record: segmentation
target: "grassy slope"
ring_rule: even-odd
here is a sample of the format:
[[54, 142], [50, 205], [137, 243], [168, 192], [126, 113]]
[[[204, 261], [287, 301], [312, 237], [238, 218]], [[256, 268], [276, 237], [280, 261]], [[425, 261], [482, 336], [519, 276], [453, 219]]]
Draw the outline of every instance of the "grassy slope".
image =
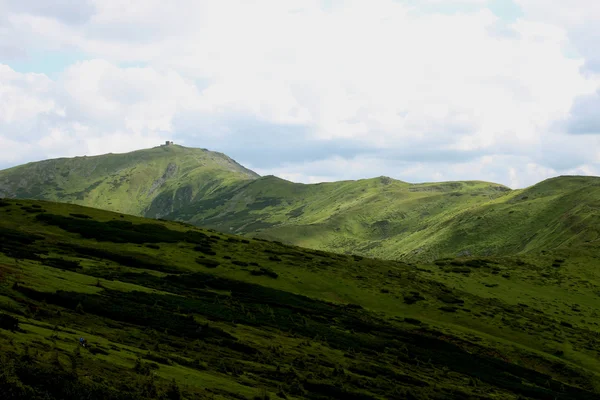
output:
[[[529, 398], [594, 398], [600, 393], [598, 352], [600, 275], [595, 267], [598, 253], [581, 251], [540, 254], [506, 258], [441, 260], [433, 265], [416, 265], [327, 253], [210, 232], [173, 222], [160, 222], [65, 204], [11, 200], [0, 203], [0, 312], [18, 317], [21, 331], [13, 332], [0, 328], [0, 346], [3, 350], [0, 390], [16, 390], [18, 380], [69, 399], [57, 375], [80, 382], [68, 390], [118, 390], [152, 397], [153, 387], [163, 393], [172, 379], [188, 398], [253, 398], [284, 395], [288, 398], [397, 399], [462, 398], [494, 399]], [[39, 387], [45, 380], [27, 381], [29, 374], [52, 370], [55, 387]], [[77, 350], [77, 338], [83, 334], [91, 344], [89, 350]], [[128, 223], [151, 224], [134, 233]], [[277, 278], [251, 271], [275, 271]]]
[[122, 154], [112, 154], [90, 157], [62, 158], [27, 164], [9, 169], [0, 171], [0, 196], [10, 197], [42, 199], [86, 205], [126, 213], [159, 217], [195, 199], [208, 197], [214, 192], [225, 187], [230, 187], [258, 177], [255, 173], [246, 169], [222, 154], [200, 149], [193, 149], [172, 145]]
[[450, 182], [413, 185], [384, 178], [313, 185], [295, 184], [272, 177], [265, 177], [249, 183], [222, 201], [220, 207], [196, 208], [194, 204], [169, 216], [226, 231], [279, 240], [311, 248], [385, 258], [426, 261], [466, 253], [477, 255], [506, 255], [576, 246], [597, 241], [600, 214], [597, 200], [600, 196], [600, 179], [595, 177], [561, 177], [548, 180], [523, 190], [511, 191], [502, 186], [483, 182]]

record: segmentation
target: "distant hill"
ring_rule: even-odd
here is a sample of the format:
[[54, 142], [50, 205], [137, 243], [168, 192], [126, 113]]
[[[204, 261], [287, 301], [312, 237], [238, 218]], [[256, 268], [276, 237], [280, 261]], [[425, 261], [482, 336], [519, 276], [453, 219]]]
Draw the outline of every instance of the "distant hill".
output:
[[0, 171], [0, 197], [43, 199], [78, 204], [147, 217], [179, 220], [225, 232], [269, 239], [316, 249], [391, 259], [431, 261], [440, 258], [467, 254], [483, 256], [519, 254], [534, 251], [597, 245], [599, 237], [600, 177], [556, 177], [523, 190], [512, 190], [500, 184], [476, 181], [411, 184], [386, 177], [308, 185], [290, 182], [273, 176], [261, 177], [220, 153], [171, 145], [124, 154], [42, 161]]
[[463, 255], [507, 255], [564, 248], [597, 246], [600, 242], [600, 177], [561, 177], [548, 180], [523, 190], [513, 190], [501, 185], [477, 181], [411, 184], [384, 177], [363, 180], [305, 185], [288, 182], [275, 177], [262, 177], [219, 197], [178, 209], [167, 217], [229, 232], [270, 239], [317, 249], [392, 259], [431, 261], [439, 258]]

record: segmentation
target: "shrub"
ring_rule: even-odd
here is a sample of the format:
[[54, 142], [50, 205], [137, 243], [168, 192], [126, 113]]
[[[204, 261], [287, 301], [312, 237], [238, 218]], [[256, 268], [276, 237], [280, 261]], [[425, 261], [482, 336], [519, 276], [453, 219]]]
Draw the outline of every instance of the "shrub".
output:
[[170, 384], [166, 392], [165, 393], [164, 398], [167, 400], [180, 400], [183, 398], [180, 390], [174, 379], [173, 379]]
[[19, 329], [19, 322], [17, 318], [9, 315], [0, 313], [0, 328], [3, 329], [13, 331], [13, 332]]
[[454, 267], [450, 269], [451, 272], [458, 273], [470, 273], [471, 271], [472, 270], [468, 267]]
[[91, 354], [95, 355], [99, 354], [104, 355], [109, 355], [109, 352], [100, 348], [96, 346], [90, 346], [89, 348], [88, 346], [88, 350]]
[[232, 264], [240, 266], [248, 266], [248, 263], [243, 261], [234, 260], [233, 259]]
[[448, 306], [444, 306], [439, 308], [441, 311], [450, 312], [456, 312], [458, 309], [456, 307]]
[[213, 249], [209, 246], [205, 245], [194, 246], [194, 250], [202, 253], [208, 255], [216, 255], [216, 252], [212, 250]]
[[70, 213], [69, 215], [76, 218], [85, 219], [91, 219], [91, 217], [87, 215], [78, 213]]
[[202, 258], [197, 258], [196, 261], [199, 264], [204, 266], [208, 268], [215, 268], [219, 266], [220, 264], [218, 261], [210, 259]]
[[270, 277], [272, 278], [276, 278], [279, 276], [276, 272], [269, 268], [264, 267], [260, 267], [262, 268], [253, 270], [250, 272], [252, 275], [259, 276], [265, 275]]
[[48, 258], [41, 261], [44, 265], [59, 269], [73, 271], [77, 271], [81, 267], [79, 262], [75, 261], [65, 260], [61, 258]]

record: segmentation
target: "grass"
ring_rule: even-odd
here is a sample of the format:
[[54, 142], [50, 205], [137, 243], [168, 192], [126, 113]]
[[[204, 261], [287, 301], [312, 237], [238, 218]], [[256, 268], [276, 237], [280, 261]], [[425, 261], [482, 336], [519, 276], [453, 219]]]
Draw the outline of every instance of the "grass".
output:
[[[514, 256], [446, 258], [433, 263], [408, 263], [332, 253], [219, 233], [171, 221], [153, 221], [133, 216], [65, 204], [23, 200], [1, 200], [0, 215], [0, 314], [18, 319], [17, 331], [0, 327], [1, 366], [0, 389], [14, 398], [128, 398], [201, 398], [376, 399], [399, 398], [437, 399], [470, 398], [493, 399], [595, 399], [600, 393], [598, 351], [600, 280], [594, 266], [596, 254], [585, 246]], [[77, 346], [81, 335], [89, 341], [88, 349]], [[42, 210], [34, 213], [20, 207]]]

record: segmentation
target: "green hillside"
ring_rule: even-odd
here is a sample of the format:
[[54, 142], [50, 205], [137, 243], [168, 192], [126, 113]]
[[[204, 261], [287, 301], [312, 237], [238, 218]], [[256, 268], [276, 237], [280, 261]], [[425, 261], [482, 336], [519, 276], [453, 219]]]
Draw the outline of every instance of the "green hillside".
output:
[[125, 154], [50, 160], [0, 171], [0, 196], [39, 199], [79, 204], [148, 217], [183, 221], [229, 233], [268, 239], [315, 249], [389, 259], [431, 262], [440, 258], [469, 254], [479, 256], [501, 256], [593, 245], [598, 243], [600, 177], [561, 177], [548, 180], [523, 190], [513, 190], [498, 184], [476, 181], [412, 184], [385, 177], [361, 180], [314, 184], [293, 183], [273, 176], [260, 177], [222, 154], [172, 145]]
[[[0, 201], [0, 391], [3, 399], [362, 399], [597, 399], [600, 394], [600, 314], [600, 277], [597, 252], [563, 250], [509, 257], [466, 257], [437, 260], [435, 264], [411, 264], [330, 253], [212, 231], [177, 222], [153, 220], [74, 205], [15, 199]], [[560, 181], [510, 197], [518, 204], [523, 196], [546, 198], [563, 185]], [[490, 191], [486, 184], [476, 184], [472, 190]], [[80, 337], [87, 339], [87, 348], [77, 344]], [[377, 186], [374, 180], [361, 184]]]
[[177, 209], [190, 202], [205, 198], [224, 188], [231, 188], [258, 177], [255, 173], [241, 166], [225, 155], [202, 149], [193, 149], [171, 144], [124, 154], [112, 154], [90, 157], [62, 158], [32, 163], [0, 171], [0, 196], [22, 198], [41, 199], [78, 204], [138, 215], [150, 215], [158, 217]]
[[430, 261], [440, 258], [468, 254], [481, 256], [508, 255], [562, 248], [574, 248], [591, 243], [598, 245], [600, 221], [600, 177], [561, 177], [548, 180], [524, 190], [512, 190], [500, 185], [483, 182], [454, 182], [419, 184], [410, 184], [383, 177], [365, 180], [308, 185], [296, 184], [273, 177], [264, 177], [251, 182], [224, 197], [220, 207], [214, 203], [203, 205], [191, 204], [169, 215], [168, 218], [179, 219], [224, 231], [277, 240], [316, 249], [391, 259]]

